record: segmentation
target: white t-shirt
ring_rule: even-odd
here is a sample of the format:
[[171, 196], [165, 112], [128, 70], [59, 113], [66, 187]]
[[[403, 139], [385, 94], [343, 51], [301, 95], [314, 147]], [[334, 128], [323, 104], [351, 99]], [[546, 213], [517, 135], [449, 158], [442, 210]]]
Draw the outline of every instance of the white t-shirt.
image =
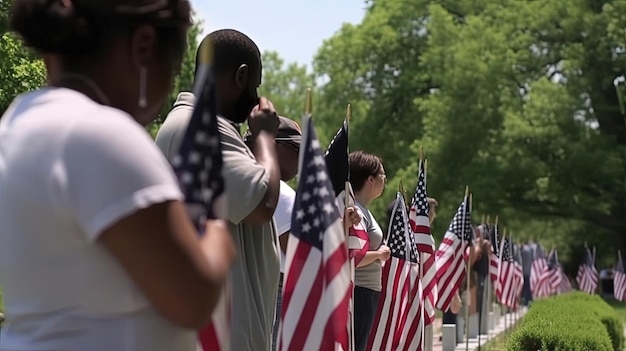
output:
[[[286, 183], [282, 181], [280, 183], [280, 191], [279, 198], [276, 209], [274, 213], [274, 220], [276, 224], [277, 232], [277, 237], [291, 230], [291, 218], [296, 192]], [[284, 273], [285, 256], [281, 249], [281, 254], [280, 269], [281, 273]]]
[[196, 333], [173, 325], [156, 311], [121, 266], [97, 240], [103, 231], [124, 217], [142, 208], [168, 200], [183, 198], [170, 166], [144, 129], [128, 115], [119, 110], [97, 104], [78, 92], [62, 88], [45, 88], [17, 97], [0, 121], [0, 282], [4, 300], [6, 321], [0, 336], [0, 350], [129, 351], [147, 351], [196, 350]]

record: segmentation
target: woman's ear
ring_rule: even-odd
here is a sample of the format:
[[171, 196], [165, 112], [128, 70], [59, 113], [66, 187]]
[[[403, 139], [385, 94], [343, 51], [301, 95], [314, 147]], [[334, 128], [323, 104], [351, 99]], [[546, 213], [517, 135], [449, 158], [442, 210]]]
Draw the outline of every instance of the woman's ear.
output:
[[138, 69], [149, 65], [155, 58], [157, 54], [156, 50], [157, 40], [155, 29], [151, 26], [145, 25], [141, 25], [136, 29], [131, 38], [131, 47], [133, 60]]

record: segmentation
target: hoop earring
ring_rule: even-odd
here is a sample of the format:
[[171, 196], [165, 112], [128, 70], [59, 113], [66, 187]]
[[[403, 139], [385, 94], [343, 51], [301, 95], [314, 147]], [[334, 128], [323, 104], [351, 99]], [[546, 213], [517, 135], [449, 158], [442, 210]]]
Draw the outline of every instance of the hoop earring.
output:
[[146, 90], [147, 86], [147, 69], [143, 65], [140, 69], [139, 91], [139, 99], [138, 104], [139, 108], [146, 108], [147, 106]]

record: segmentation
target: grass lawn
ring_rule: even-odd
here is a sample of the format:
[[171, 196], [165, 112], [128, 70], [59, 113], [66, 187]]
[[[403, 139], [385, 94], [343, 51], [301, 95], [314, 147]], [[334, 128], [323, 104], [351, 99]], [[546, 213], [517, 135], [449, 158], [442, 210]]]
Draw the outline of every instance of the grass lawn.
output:
[[622, 302], [612, 299], [608, 300], [604, 300], [610, 305], [611, 305], [623, 320], [626, 321], [626, 302]]
[[510, 328], [506, 331], [501, 333], [495, 338], [486, 343], [486, 344], [479, 349], [482, 351], [506, 351], [506, 341], [508, 337], [516, 328], [520, 324], [516, 323], [513, 327]]

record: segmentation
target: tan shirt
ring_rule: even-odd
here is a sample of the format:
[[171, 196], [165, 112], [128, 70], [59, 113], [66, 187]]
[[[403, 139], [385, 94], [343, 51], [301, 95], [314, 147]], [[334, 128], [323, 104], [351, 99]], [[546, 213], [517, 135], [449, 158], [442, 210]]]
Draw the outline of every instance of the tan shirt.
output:
[[[224, 165], [223, 172], [225, 180], [230, 230], [238, 247], [237, 258], [231, 273], [232, 295], [231, 306], [232, 332], [231, 349], [239, 351], [263, 351], [271, 349], [272, 333], [278, 289], [279, 271], [279, 248], [274, 221], [261, 225], [250, 225], [242, 222], [256, 207], [268, 190], [269, 176], [265, 169], [256, 162], [252, 153], [244, 143], [238, 129], [224, 118], [218, 116], [218, 121]], [[181, 93], [157, 135], [156, 142], [170, 161], [174, 157], [180, 145], [193, 110], [194, 96], [190, 93]]]

